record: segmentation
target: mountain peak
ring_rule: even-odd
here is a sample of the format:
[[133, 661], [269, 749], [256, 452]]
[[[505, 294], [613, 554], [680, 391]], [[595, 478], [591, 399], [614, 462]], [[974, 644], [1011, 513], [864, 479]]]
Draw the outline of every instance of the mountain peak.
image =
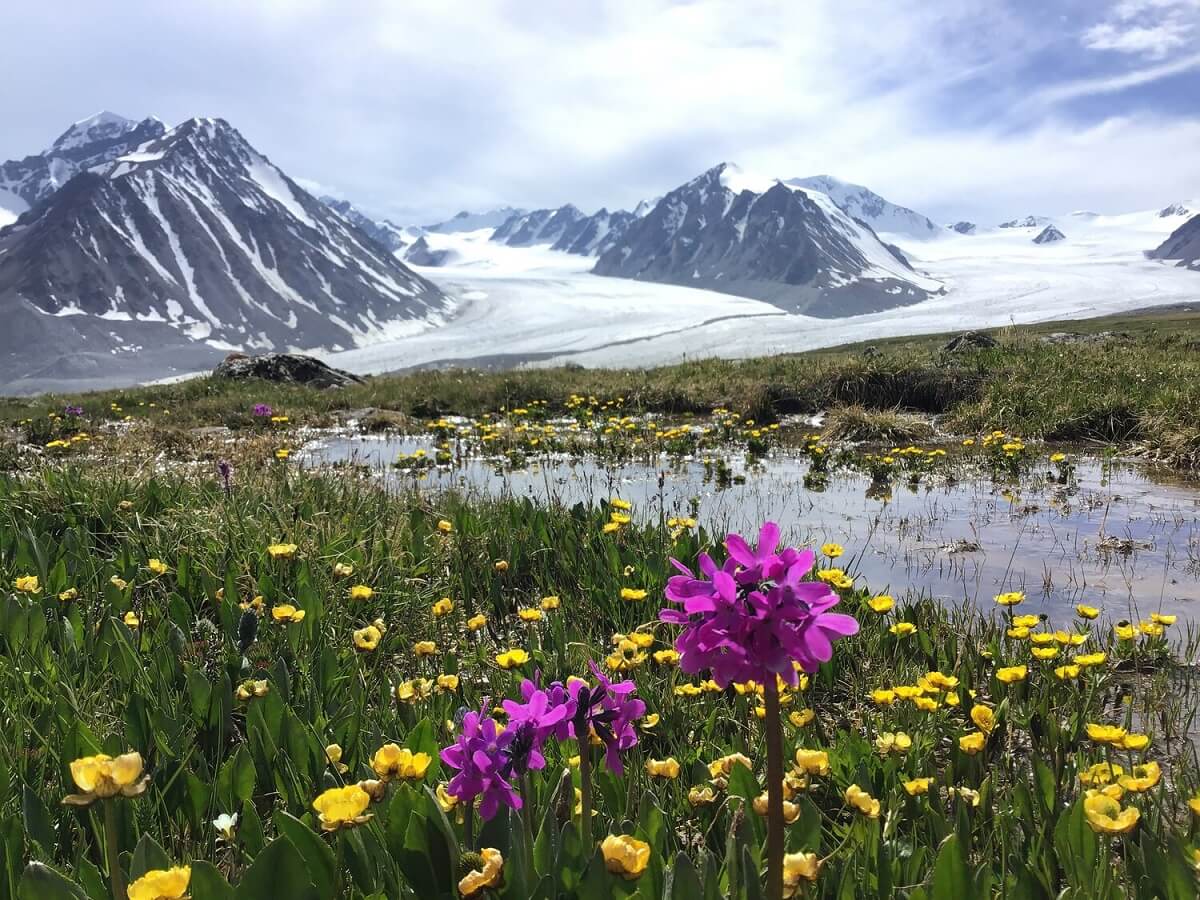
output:
[[92, 142], [117, 138], [135, 129], [139, 123], [125, 117], [107, 110], [102, 110], [90, 116], [75, 122], [54, 141], [53, 148], [57, 150], [69, 150]]

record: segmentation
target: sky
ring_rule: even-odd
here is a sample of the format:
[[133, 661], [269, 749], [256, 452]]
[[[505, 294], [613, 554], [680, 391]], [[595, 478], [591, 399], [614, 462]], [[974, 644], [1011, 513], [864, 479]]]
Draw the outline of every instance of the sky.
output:
[[726, 160], [774, 177], [834, 174], [943, 221], [995, 222], [1020, 215], [1145, 209], [1200, 196], [1200, 0], [695, 0], [686, 3], [661, 0], [386, 0], [48, 0], [8, 5], [0, 61], [9, 76], [0, 90], [0, 160], [42, 150], [72, 122], [105, 108], [136, 119], [153, 113], [171, 125], [192, 116], [223, 116], [292, 177], [313, 191], [330, 193], [401, 223], [435, 222], [457, 211], [502, 205], [631, 208]]

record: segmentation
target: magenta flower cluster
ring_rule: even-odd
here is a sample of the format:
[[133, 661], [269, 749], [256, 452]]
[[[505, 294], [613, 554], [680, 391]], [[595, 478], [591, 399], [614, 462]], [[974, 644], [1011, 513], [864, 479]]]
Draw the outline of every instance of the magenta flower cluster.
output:
[[634, 682], [610, 682], [594, 664], [590, 666], [599, 684], [592, 686], [581, 679], [572, 679], [566, 684], [554, 682], [544, 689], [527, 678], [520, 687], [522, 702], [506, 699], [502, 704], [509, 720], [506, 728], [481, 712], [467, 712], [457, 741], [440, 752], [441, 761], [457, 772], [445, 790], [459, 801], [470, 804], [479, 798], [481, 818], [490, 820], [503, 805], [519, 810], [523, 802], [513, 782], [529, 771], [545, 768], [543, 748], [548, 739], [563, 740], [573, 738], [585, 744], [593, 733], [605, 744], [607, 766], [619, 775], [623, 770], [620, 754], [638, 744], [634, 722], [645, 713], [645, 703], [633, 697]]
[[671, 577], [664, 592], [667, 600], [681, 607], [661, 610], [660, 620], [683, 627], [675, 643], [682, 670], [693, 675], [707, 670], [722, 688], [733, 682], [773, 683], [776, 674], [792, 687], [799, 681], [793, 661], [809, 673], [831, 658], [833, 640], [856, 633], [860, 625], [851, 615], [828, 612], [840, 599], [828, 585], [810, 579], [815, 560], [814, 551], [779, 547], [780, 529], [773, 521], [762, 525], [756, 548], [736, 533], [726, 536], [728, 558], [720, 568], [707, 553], [698, 556], [699, 577], [678, 561], [672, 561], [682, 574]]

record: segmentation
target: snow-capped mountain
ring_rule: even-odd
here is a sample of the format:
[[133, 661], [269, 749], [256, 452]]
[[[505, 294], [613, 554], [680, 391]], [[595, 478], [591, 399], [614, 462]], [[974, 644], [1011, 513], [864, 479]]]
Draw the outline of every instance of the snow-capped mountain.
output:
[[480, 212], [460, 211], [450, 219], [440, 223], [423, 227], [423, 231], [446, 234], [475, 231], [485, 228], [497, 228], [512, 218], [526, 214], [527, 210], [506, 206]]
[[836, 205], [853, 218], [866, 222], [875, 232], [900, 235], [911, 238], [930, 238], [939, 234], [942, 230], [927, 217], [910, 209], [893, 203], [861, 185], [845, 182], [828, 175], [820, 175], [811, 177], [788, 179], [785, 184], [817, 191], [830, 197]]
[[1148, 254], [1151, 258], [1163, 260], [1175, 261], [1178, 265], [1200, 270], [1200, 213], [1180, 226], [1160, 245]]
[[847, 215], [827, 194], [778, 180], [751, 176], [724, 162], [664, 196], [650, 213], [630, 225], [620, 240], [600, 256], [593, 271], [598, 274], [679, 284], [761, 299], [788, 311], [826, 317], [853, 315], [919, 302], [942, 290], [939, 282], [916, 273], [897, 249], [883, 243], [869, 226]]
[[1061, 241], [1067, 239], [1063, 232], [1051, 224], [1042, 229], [1032, 240], [1036, 244], [1046, 244]]
[[[103, 165], [80, 174], [0, 231], [0, 314], [6, 323], [27, 323], [0, 334], [0, 371], [27, 368], [31, 359], [44, 363], [66, 353], [119, 354], [139, 345], [157, 348], [203, 344], [207, 349], [346, 348], [375, 337], [415, 330], [441, 319], [449, 304], [442, 292], [295, 184], [223, 119], [191, 119]], [[13, 335], [24, 332], [41, 339], [36, 345]]]
[[1013, 228], [1041, 228], [1051, 223], [1051, 218], [1044, 216], [1029, 215], [1023, 218], [1017, 218], [1002, 223], [997, 227], [1006, 229]]
[[539, 244], [554, 244], [567, 233], [573, 233], [588, 217], [571, 203], [555, 209], [539, 209], [526, 213], [512, 216], [495, 229], [491, 239], [515, 247], [531, 246]]
[[320, 199], [343, 218], [359, 229], [391, 253], [395, 253], [411, 245], [422, 233], [420, 229], [413, 226], [400, 226], [388, 220], [376, 220], [364, 213], [349, 201], [323, 195]]
[[598, 212], [579, 221], [567, 228], [552, 245], [552, 249], [585, 256], [600, 255], [618, 241], [628, 227], [636, 218], [635, 214], [622, 210], [617, 210], [610, 213], [606, 208], [601, 208]]
[[138, 122], [104, 111], [74, 124], [55, 140], [51, 147], [38, 154], [0, 164], [0, 226], [8, 224], [30, 207], [47, 197], [81, 171], [109, 161], [132, 151], [140, 144], [161, 136], [167, 128], [158, 118], [150, 117]]

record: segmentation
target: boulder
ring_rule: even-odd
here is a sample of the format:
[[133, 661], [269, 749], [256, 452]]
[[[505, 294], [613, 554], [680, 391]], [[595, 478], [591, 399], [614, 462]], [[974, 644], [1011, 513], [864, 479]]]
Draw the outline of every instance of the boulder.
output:
[[952, 353], [980, 349], [995, 348], [998, 344], [998, 340], [982, 332], [974, 331], [968, 331], [954, 337], [942, 347], [943, 351]]
[[248, 379], [253, 378], [280, 383], [293, 383], [322, 389], [343, 387], [363, 383], [363, 379], [349, 372], [334, 368], [311, 356], [288, 353], [270, 353], [258, 356], [249, 356], [239, 353], [231, 353], [211, 373], [216, 378]]

